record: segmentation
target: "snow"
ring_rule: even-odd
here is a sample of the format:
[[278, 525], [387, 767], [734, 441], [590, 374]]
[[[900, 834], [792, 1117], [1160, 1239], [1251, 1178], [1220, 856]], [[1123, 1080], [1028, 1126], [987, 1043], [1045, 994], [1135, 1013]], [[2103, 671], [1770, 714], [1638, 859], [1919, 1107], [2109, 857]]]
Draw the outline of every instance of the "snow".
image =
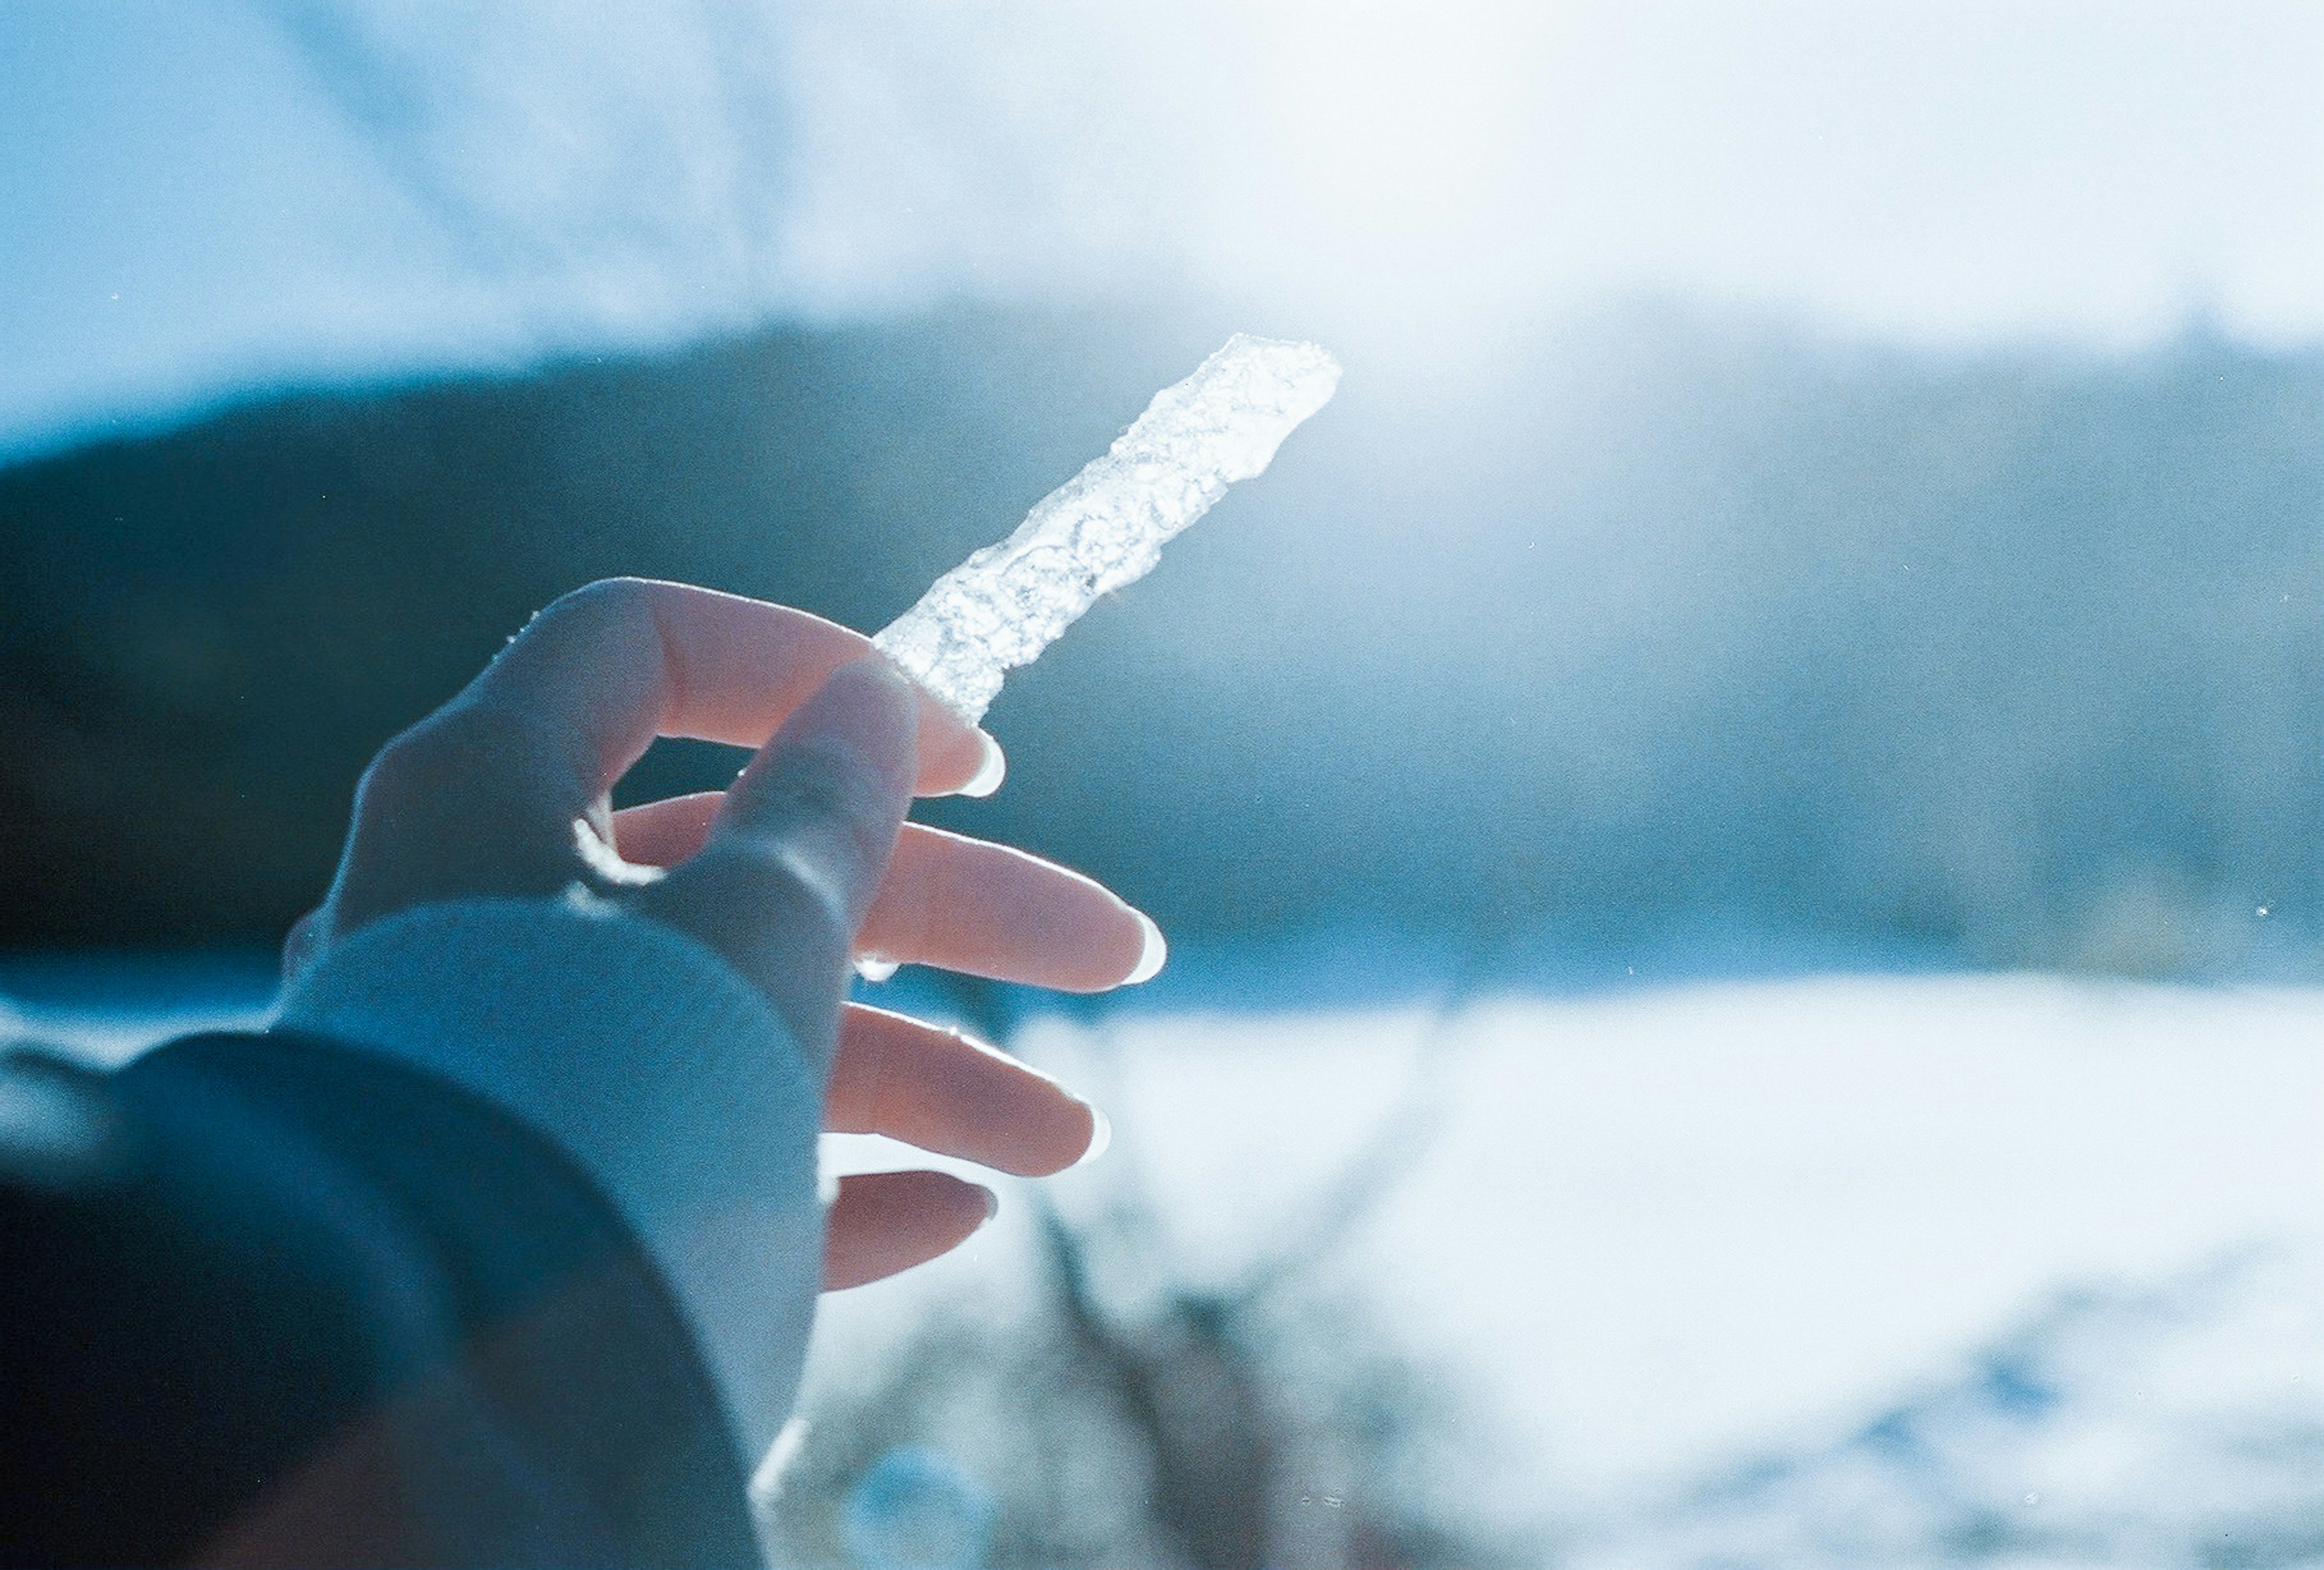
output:
[[1591, 1570], [1666, 1565], [1900, 1566], [1983, 1563], [2172, 1567], [2196, 1565], [2316, 1563], [2324, 1554], [2324, 1408], [2314, 1386], [2324, 1364], [2324, 1261], [2314, 1251], [2255, 1251], [2149, 1288], [2069, 1294], [1969, 1357], [1944, 1381], [1913, 1393], [1834, 1444], [1749, 1459], [1692, 1496], [1612, 1519], [1582, 1534], [1567, 1563]]
[[[1424, 1051], [1443, 1085], [1442, 1122], [1425, 1159], [1343, 1261], [1349, 1277], [1374, 1280], [1408, 1344], [1470, 1370], [1525, 1445], [1545, 1491], [1574, 1509], [1610, 1509], [1763, 1449], [1844, 1433], [2070, 1287], [2167, 1283], [2252, 1244], [2324, 1251], [2324, 993], [2288, 990], [2205, 991], [2017, 977], [1829, 977], [1572, 999], [1503, 998], [1463, 1014], [1429, 1046], [1430, 1018], [1415, 1011], [1148, 1017], [1093, 1029], [1050, 1020], [1023, 1036], [1027, 1054], [1097, 1094], [1116, 1121], [1114, 1152], [1095, 1168], [1056, 1180], [1068, 1205], [1097, 1202], [1113, 1163], [1132, 1164], [1157, 1194], [1194, 1268], [1224, 1275], [1259, 1252], [1389, 1108]], [[927, 1293], [956, 1296], [1007, 1270], [1025, 1245], [1023, 1197], [1003, 1178], [1004, 1216], [961, 1257], [826, 1303], [827, 1357], [854, 1359], [911, 1320]], [[834, 1141], [841, 1165], [926, 1164], [877, 1141]], [[2324, 1328], [2309, 1320], [2301, 1356], [2324, 1359]], [[2324, 1379], [2310, 1380], [2309, 1410], [2324, 1422]], [[2236, 1345], [2209, 1347], [2232, 1371]]]

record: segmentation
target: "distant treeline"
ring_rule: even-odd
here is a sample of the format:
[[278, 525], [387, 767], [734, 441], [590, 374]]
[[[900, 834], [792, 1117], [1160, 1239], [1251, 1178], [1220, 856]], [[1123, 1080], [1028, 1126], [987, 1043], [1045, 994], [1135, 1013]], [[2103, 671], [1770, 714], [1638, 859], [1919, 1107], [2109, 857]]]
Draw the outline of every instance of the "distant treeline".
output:
[[[1708, 930], [1815, 934], [1985, 962], [2231, 971], [2314, 939], [2324, 922], [2324, 353], [2260, 353], [2198, 333], [2136, 356], [2041, 349], [1942, 354], [1838, 343], [1784, 328], [1642, 305], [1552, 328], [1454, 373], [1352, 356], [1341, 397], [1165, 560], [1012, 684], [989, 717], [1013, 758], [1002, 795], [928, 815], [1034, 846], [1105, 877], [1182, 933], [1236, 937], [1355, 920], [1470, 943], [1647, 944]], [[1232, 329], [1297, 330], [1194, 303], [1040, 314], [966, 309], [877, 327], [791, 328], [646, 361], [573, 363], [534, 376], [272, 400], [151, 439], [97, 446], [0, 473], [0, 942], [207, 942], [276, 933], [327, 882], [355, 773], [380, 741], [441, 700], [558, 591], [614, 572], [680, 577], [793, 603], [872, 629], [968, 550], [998, 535]], [[700, 745], [656, 754], [632, 795], [718, 782], [733, 762]]]

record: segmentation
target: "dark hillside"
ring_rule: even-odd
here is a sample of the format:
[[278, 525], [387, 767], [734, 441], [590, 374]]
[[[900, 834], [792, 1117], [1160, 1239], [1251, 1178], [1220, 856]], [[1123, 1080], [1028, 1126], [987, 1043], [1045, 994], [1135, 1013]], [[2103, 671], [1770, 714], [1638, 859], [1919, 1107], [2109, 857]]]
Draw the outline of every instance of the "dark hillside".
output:
[[[1179, 931], [1234, 934], [1368, 915], [1420, 933], [1515, 926], [1557, 939], [1652, 942], [1708, 928], [1844, 935], [1974, 959], [2231, 970], [2318, 926], [2324, 548], [2324, 357], [2259, 354], [2200, 337], [2140, 356], [1920, 355], [1837, 345], [1767, 328], [1644, 309], [1547, 333], [1458, 378], [1355, 361], [1340, 401], [1140, 585], [1013, 683], [990, 721], [1012, 750], [1010, 790], [935, 815], [1029, 844], [1105, 875]], [[965, 312], [868, 329], [785, 330], [646, 363], [569, 365], [536, 377], [270, 402], [153, 439], [94, 448], [0, 473], [0, 862], [6, 943], [196, 941], [276, 932], [324, 883], [355, 773], [378, 741], [442, 698], [555, 592], [613, 571], [689, 577], [877, 626], [966, 550], [995, 536], [1239, 323], [1213, 309], [1040, 316]], [[650, 762], [653, 790], [714, 780], [730, 765], [696, 747]]]

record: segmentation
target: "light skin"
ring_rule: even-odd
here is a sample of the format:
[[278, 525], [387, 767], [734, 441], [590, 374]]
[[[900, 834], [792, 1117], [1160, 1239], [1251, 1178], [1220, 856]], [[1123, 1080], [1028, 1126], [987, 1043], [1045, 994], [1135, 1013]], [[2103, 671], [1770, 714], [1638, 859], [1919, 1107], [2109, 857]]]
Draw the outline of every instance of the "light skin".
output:
[[[844, 1000], [853, 953], [1067, 990], [1099, 992], [1130, 980], [1147, 954], [1149, 927], [1130, 906], [1090, 879], [1015, 849], [903, 822], [911, 798], [959, 791], [998, 753], [989, 737], [912, 686], [858, 633], [797, 610], [680, 585], [623, 578], [588, 586], [544, 611], [462, 694], [386, 746], [364, 775], [340, 868], [327, 900], [292, 929], [284, 964], [297, 969], [363, 925], [420, 904], [478, 896], [555, 897], [576, 886], [702, 941], [762, 993], [825, 1083], [825, 1127], [879, 1134], [1020, 1176], [1053, 1174], [1083, 1156], [1099, 1126], [1093, 1109], [1046, 1077], [958, 1032]], [[935, 1258], [963, 1242], [991, 1214], [989, 1190], [942, 1173], [914, 1171], [844, 1178], [826, 1222], [825, 1289], [863, 1284]], [[609, 792], [658, 735], [692, 737], [758, 749], [732, 789], [613, 811]]]

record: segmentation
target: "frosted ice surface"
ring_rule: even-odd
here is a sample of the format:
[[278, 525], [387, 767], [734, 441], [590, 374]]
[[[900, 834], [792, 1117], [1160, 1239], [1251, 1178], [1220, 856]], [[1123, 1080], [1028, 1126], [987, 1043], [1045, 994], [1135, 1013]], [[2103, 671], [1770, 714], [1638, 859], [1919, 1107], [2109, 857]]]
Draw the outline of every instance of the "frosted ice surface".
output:
[[1286, 437], [1333, 397], [1342, 371], [1335, 358], [1316, 345], [1236, 335], [1185, 380], [1162, 391], [1109, 451], [1036, 505], [1015, 531], [940, 577], [913, 607], [875, 637], [875, 645], [971, 721], [980, 718], [1001, 688], [1006, 670], [1031, 662], [1102, 595], [1132, 583], [1157, 565], [1162, 545], [1203, 515], [1233, 482], [1261, 474]]

